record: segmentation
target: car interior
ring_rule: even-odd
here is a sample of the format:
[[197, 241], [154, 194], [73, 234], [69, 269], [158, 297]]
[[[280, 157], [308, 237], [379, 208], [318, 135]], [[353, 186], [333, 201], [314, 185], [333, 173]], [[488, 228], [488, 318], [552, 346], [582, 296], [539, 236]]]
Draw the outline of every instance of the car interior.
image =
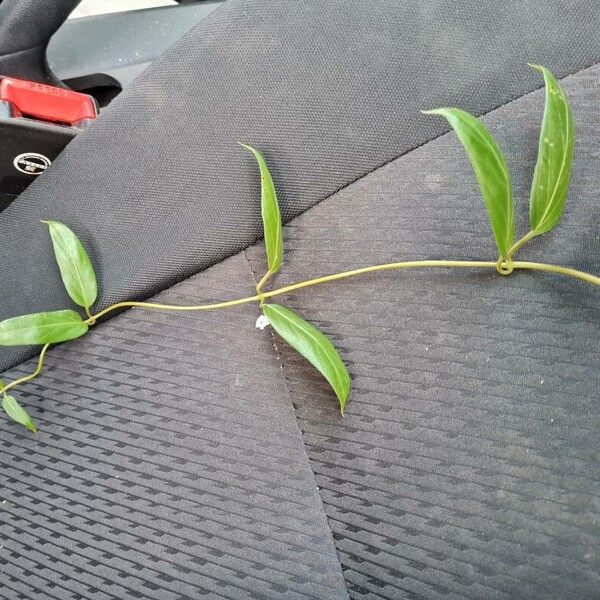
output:
[[[19, 388], [18, 399], [38, 425], [35, 436], [0, 414], [0, 599], [13, 600], [347, 599], [358, 600], [599, 600], [600, 596], [600, 289], [579, 280], [545, 272], [440, 268], [376, 272], [303, 289], [297, 286], [281, 299], [331, 339], [347, 367], [353, 387], [343, 417], [331, 387], [318, 371], [258, 320], [265, 297], [221, 310], [169, 312], [126, 307], [101, 317], [84, 337], [49, 347], [43, 374]], [[396, 261], [496, 261], [497, 253], [472, 165], [449, 121], [420, 111], [455, 106], [475, 115], [495, 137], [510, 169], [517, 231], [525, 232], [545, 99], [544, 77], [527, 63], [549, 68], [568, 97], [576, 129], [572, 174], [561, 226], [522, 248], [519, 259], [562, 265], [600, 276], [600, 6], [597, 0], [210, 0], [119, 3], [88, 14], [78, 0], [1, 0], [0, 10], [0, 320], [70, 306], [44, 222], [61, 222], [77, 233], [95, 268], [98, 284], [97, 311], [125, 301], [197, 305], [251, 296], [266, 269], [264, 216], [265, 173], [241, 142], [259, 150], [269, 166], [283, 220], [283, 265], [266, 290], [336, 273]], [[0, 346], [0, 378], [8, 383], [36, 371], [40, 346]]]

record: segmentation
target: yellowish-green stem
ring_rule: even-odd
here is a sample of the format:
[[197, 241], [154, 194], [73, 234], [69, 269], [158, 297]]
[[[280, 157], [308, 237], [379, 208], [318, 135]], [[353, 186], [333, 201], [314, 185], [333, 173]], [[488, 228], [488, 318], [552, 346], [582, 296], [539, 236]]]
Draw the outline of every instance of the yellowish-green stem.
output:
[[[457, 268], [480, 269], [498, 269], [500, 264], [510, 268], [501, 274], [508, 274], [515, 270], [530, 270], [554, 273], [578, 279], [593, 285], [600, 286], [600, 277], [567, 267], [543, 263], [511, 260], [512, 255], [536, 234], [529, 233], [512, 247], [508, 255], [508, 262], [490, 261], [431, 260], [407, 261], [381, 264], [332, 274], [300, 282], [263, 293], [262, 288], [273, 273], [268, 272], [257, 285], [257, 293], [253, 296], [221, 302], [198, 305], [186, 306], [136, 301], [127, 301], [114, 304], [93, 315], [89, 315], [86, 323], [92, 327], [102, 316], [119, 309], [136, 308], [171, 311], [200, 311], [220, 309], [255, 302], [263, 303], [267, 299], [316, 285], [371, 273], [383, 271], [419, 268]], [[38, 376], [42, 370], [45, 355], [50, 344], [48, 344], [43, 347], [38, 359], [37, 367], [34, 372], [7, 385], [2, 391], [5, 392]]]
[[36, 368], [34, 372], [29, 375], [25, 376], [14, 381], [8, 384], [2, 389], [2, 393], [6, 393], [13, 388], [17, 386], [33, 379], [38, 376], [41, 372], [43, 368], [44, 359], [47, 351], [51, 344], [47, 344], [43, 346], [43, 347], [38, 358], [38, 363]]
[[529, 231], [529, 232], [514, 244], [509, 250], [506, 257], [506, 262], [511, 262], [513, 257], [521, 248], [538, 235], [538, 234], [533, 231]]
[[88, 317], [88, 321], [90, 321], [90, 323], [88, 323], [93, 325], [93, 316], [91, 312], [90, 311], [90, 307], [86, 306], [84, 310], [85, 310], [86, 316]]
[[572, 277], [593, 285], [600, 286], [600, 277], [574, 269], [551, 264], [523, 261], [514, 261], [512, 265], [514, 269], [542, 271]]
[[[174, 311], [193, 311], [214, 310], [259, 301], [308, 287], [334, 281], [380, 271], [420, 268], [465, 268], [474, 269], [497, 268], [497, 261], [426, 260], [419, 260], [380, 264], [333, 274], [304, 281], [236, 300], [198, 305], [185, 306], [133, 301], [128, 301], [115, 304], [99, 312], [86, 321], [89, 325], [112, 311], [127, 308], [139, 308]], [[546, 271], [576, 278], [591, 284], [600, 286], [600, 277], [570, 268], [550, 264], [531, 262], [515, 261], [511, 263], [512, 269]]]
[[260, 305], [264, 304], [264, 295], [262, 289], [264, 286], [274, 273], [269, 269], [257, 284], [256, 287], [256, 293], [259, 299]]

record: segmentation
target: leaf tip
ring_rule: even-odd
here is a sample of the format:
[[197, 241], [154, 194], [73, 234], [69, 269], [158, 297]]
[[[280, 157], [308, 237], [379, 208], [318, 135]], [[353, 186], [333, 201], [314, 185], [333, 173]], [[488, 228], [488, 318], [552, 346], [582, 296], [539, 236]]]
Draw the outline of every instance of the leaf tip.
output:
[[338, 396], [339, 403], [341, 416], [344, 417], [345, 415], [345, 409], [347, 405], [350, 394], [351, 388], [351, 382], [349, 376], [346, 370], [348, 378], [348, 385], [347, 389], [343, 392], [341, 396]]
[[40, 220], [41, 223], [48, 226], [50, 230], [53, 226], [64, 226], [64, 224], [59, 221], [53, 220]]
[[458, 109], [450, 107], [440, 107], [432, 109], [420, 111], [426, 115], [440, 116], [440, 117], [444, 118], [450, 122], [450, 119], [454, 113]]
[[257, 150], [253, 147], [248, 144], [238, 141], [237, 143], [242, 147], [248, 150], [253, 153], [257, 153]]
[[259, 162], [260, 163], [262, 156], [260, 152], [257, 149], [250, 145], [238, 141], [238, 144], [252, 153]]
[[26, 428], [34, 434], [37, 434], [37, 427], [34, 421], [32, 420], [30, 420], [25, 426], [27, 427]]

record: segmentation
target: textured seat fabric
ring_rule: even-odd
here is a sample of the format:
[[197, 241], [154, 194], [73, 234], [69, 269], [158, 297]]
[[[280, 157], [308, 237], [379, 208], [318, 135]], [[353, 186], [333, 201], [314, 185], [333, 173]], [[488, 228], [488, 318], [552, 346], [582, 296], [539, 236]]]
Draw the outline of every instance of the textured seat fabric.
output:
[[[285, 302], [326, 329], [350, 366], [354, 391], [344, 419], [339, 418], [331, 392], [310, 368], [283, 344], [277, 346], [352, 598], [595, 599], [600, 589], [599, 480], [600, 294], [597, 288], [551, 276], [521, 273], [504, 279], [493, 273], [444, 270], [388, 273], [300, 291]], [[326, 272], [403, 259], [493, 257], [495, 250], [485, 211], [468, 162], [454, 134], [448, 134], [383, 167], [294, 220], [286, 230], [288, 260], [276, 283], [281, 285]], [[560, 228], [521, 253], [527, 259], [569, 264], [600, 273], [600, 218], [596, 191], [600, 183], [600, 160], [595, 117], [599, 102], [600, 67], [595, 67], [562, 81], [573, 104], [577, 128], [576, 159], [569, 203]], [[535, 92], [495, 111], [484, 119], [505, 150], [513, 174], [519, 229], [526, 232], [529, 184], [534, 164], [543, 93]], [[258, 275], [263, 268], [262, 247], [248, 253]]]
[[[480, 114], [540, 86], [540, 74], [526, 67], [528, 61], [546, 64], [560, 77], [600, 60], [599, 15], [595, 3], [585, 0], [556, 3], [456, 0], [412, 1], [229, 0], [145, 72], [101, 117], [69, 146], [50, 169], [0, 217], [2, 303], [0, 317], [61, 307], [69, 300], [55, 281], [56, 269], [40, 219], [58, 219], [74, 227], [84, 238], [101, 273], [101, 305], [128, 297], [144, 298], [242, 249], [261, 235], [254, 159], [235, 143], [240, 140], [260, 148], [271, 162], [286, 219], [296, 215], [367, 172], [448, 129], [442, 120], [420, 115], [419, 109], [442, 105], [459, 105]], [[19, 349], [0, 349], [0, 368], [7, 368], [26, 355]]]
[[[57, 400], [37, 403], [44, 426], [35, 443], [11, 429], [2, 431], [2, 510], [0, 567], [3, 577], [0, 598], [152, 598], [158, 600], [209, 598], [347, 598], [340, 566], [285, 383], [269, 337], [255, 334], [255, 308], [251, 306], [228, 312], [172, 320], [162, 313], [127, 313], [100, 327], [87, 340], [54, 349], [44, 384], [30, 387], [28, 401], [40, 395]], [[160, 295], [162, 301], [188, 303], [207, 289], [229, 296], [243, 295], [253, 284], [251, 269], [244, 256], [238, 256]], [[12, 370], [10, 377], [31, 368], [30, 364]]]
[[[341, 351], [354, 381], [346, 418], [339, 417], [334, 396], [317, 373], [266, 331], [255, 329], [256, 306], [242, 306], [226, 312], [180, 315], [130, 310], [96, 327], [87, 337], [50, 350], [44, 375], [18, 393], [41, 427], [35, 439], [0, 420], [2, 496], [0, 527], [0, 598], [156, 598], [483, 599], [597, 598], [600, 587], [598, 461], [600, 364], [598, 291], [578, 282], [541, 274], [519, 273], [503, 278], [492, 272], [438, 270], [380, 274], [310, 289], [285, 297], [285, 303], [322, 327]], [[53, 215], [84, 231], [101, 275], [104, 303], [131, 293], [145, 295], [211, 263], [218, 263], [156, 296], [162, 301], [193, 303], [249, 295], [265, 268], [262, 242], [221, 261], [258, 235], [256, 172], [252, 159], [228, 147], [232, 137], [266, 148], [287, 217], [314, 206], [285, 226], [285, 264], [277, 284], [371, 263], [416, 258], [494, 258], [495, 251], [485, 212], [467, 160], [453, 133], [437, 136], [443, 125], [417, 117], [414, 108], [444, 102], [490, 113], [484, 118], [505, 151], [513, 175], [519, 230], [525, 232], [528, 189], [535, 158], [544, 95], [521, 63], [536, 59], [563, 76], [577, 124], [576, 160], [568, 207], [560, 229], [529, 246], [522, 255], [600, 273], [597, 191], [600, 185], [597, 120], [600, 76], [595, 13], [587, 2], [541, 11], [532, 3], [489, 4], [470, 2], [336, 4], [233, 1], [178, 46], [87, 132], [0, 220], [3, 239], [17, 239], [17, 224], [31, 239], [31, 247], [5, 251], [4, 276], [26, 268], [47, 286], [1, 309], [14, 312], [58, 302], [58, 275], [46, 256], [49, 247], [28, 223], [53, 202]], [[185, 91], [197, 99], [221, 95], [221, 113], [201, 101], [163, 131], [161, 156], [180, 157], [191, 148], [196, 162], [159, 164], [147, 145], [168, 105], [164, 88], [152, 95], [153, 83], [164, 83], [178, 56], [191, 82]], [[120, 177], [108, 178], [105, 171], [134, 147], [142, 157]], [[306, 86], [309, 69], [284, 67], [308, 51], [322, 87]], [[6, 381], [34, 370], [30, 360], [1, 375]], [[322, 77], [337, 62], [344, 77]], [[85, 191], [101, 210], [81, 202]], [[6, 353], [5, 366], [17, 363], [18, 355]], [[415, 78], [416, 66], [428, 72], [429, 79]], [[96, 173], [92, 156], [101, 162], [105, 173]], [[261, 86], [278, 93], [266, 101]], [[75, 182], [69, 164], [82, 174]]]

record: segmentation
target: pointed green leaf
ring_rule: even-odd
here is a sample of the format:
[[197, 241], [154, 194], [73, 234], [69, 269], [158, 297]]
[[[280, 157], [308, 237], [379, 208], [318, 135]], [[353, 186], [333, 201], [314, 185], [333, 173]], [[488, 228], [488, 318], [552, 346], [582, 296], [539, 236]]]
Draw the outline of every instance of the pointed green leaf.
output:
[[326, 336], [315, 327], [307, 322], [294, 312], [280, 305], [272, 304], [264, 304], [262, 308], [264, 314], [276, 332], [289, 344], [320, 371], [336, 393], [339, 402], [342, 416], [347, 402], [350, 390], [350, 376], [336, 349]]
[[66, 290], [73, 301], [78, 305], [88, 309], [93, 305], [97, 297], [97, 284], [93, 266], [85, 249], [78, 237], [65, 225], [56, 221], [44, 221], [48, 226], [53, 245], [55, 255]]
[[548, 69], [541, 66], [531, 65], [543, 73], [546, 89], [545, 109], [539, 141], [538, 156], [532, 183], [530, 199], [530, 221], [532, 230], [537, 234], [545, 233], [553, 229], [561, 218], [568, 191], [574, 152], [574, 125], [571, 110], [564, 91]]
[[466, 151], [475, 173], [490, 219], [492, 229], [500, 255], [505, 257], [513, 243], [514, 235], [514, 207], [509, 169], [504, 156], [493, 137], [482, 123], [472, 115], [462, 110], [455, 108], [441, 108], [429, 111], [422, 111], [426, 114], [436, 114], [445, 117], [458, 136]]
[[261, 208], [264, 232], [264, 237], [267, 257], [268, 269], [273, 274], [277, 273], [282, 263], [283, 249], [283, 236], [280, 212], [275, 189], [272, 178], [269, 172], [266, 162], [260, 152], [250, 146], [245, 144], [240, 144], [245, 148], [251, 151], [254, 155], [259, 165], [261, 176]]
[[24, 426], [35, 434], [37, 430], [36, 425], [30, 416], [22, 406], [17, 402], [15, 398], [9, 395], [5, 394], [2, 400], [2, 407], [6, 414], [14, 421], [19, 424]]
[[79, 314], [71, 310], [61, 310], [61, 311], [37, 313], [11, 318], [0, 322], [0, 346], [36, 345], [41, 344], [56, 343], [77, 338], [86, 333], [89, 326], [84, 322]]
[[6, 386], [5, 381], [0, 379], [0, 393]]

